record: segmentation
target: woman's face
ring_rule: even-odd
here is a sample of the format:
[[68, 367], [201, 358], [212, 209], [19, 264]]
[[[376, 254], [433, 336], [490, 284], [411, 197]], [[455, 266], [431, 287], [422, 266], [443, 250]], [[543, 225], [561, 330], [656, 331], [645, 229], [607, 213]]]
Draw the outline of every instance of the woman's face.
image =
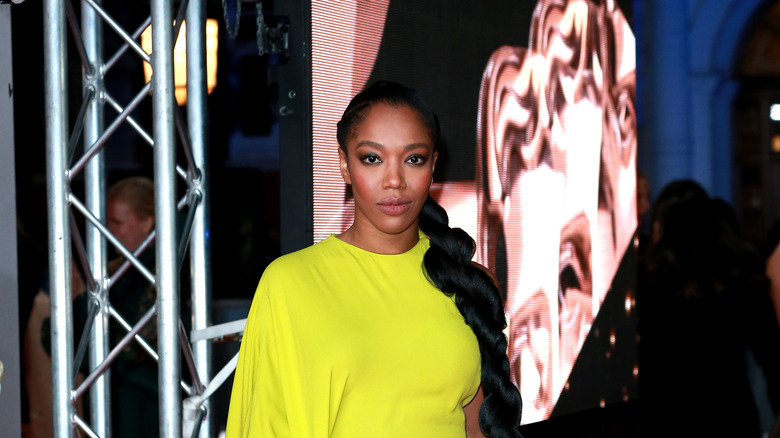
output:
[[351, 184], [355, 202], [355, 218], [353, 227], [365, 235], [393, 235], [405, 232], [416, 232], [418, 215], [428, 195], [437, 155], [433, 148], [433, 139], [417, 111], [406, 105], [393, 106], [379, 102], [367, 110], [367, 116], [347, 140], [346, 147], [347, 153], [340, 149], [339, 153], [341, 174], [347, 184]]
[[154, 217], [140, 218], [132, 208], [130, 204], [121, 199], [109, 199], [107, 203], [107, 226], [109, 230], [128, 250], [135, 251], [152, 230], [154, 226]]

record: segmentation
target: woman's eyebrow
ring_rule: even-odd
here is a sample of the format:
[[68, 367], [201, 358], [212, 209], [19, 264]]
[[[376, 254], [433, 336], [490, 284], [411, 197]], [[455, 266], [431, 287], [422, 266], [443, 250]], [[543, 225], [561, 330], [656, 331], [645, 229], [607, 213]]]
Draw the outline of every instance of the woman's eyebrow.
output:
[[[385, 146], [383, 144], [368, 140], [364, 140], [359, 142], [356, 146], [356, 148], [363, 146], [373, 147], [379, 149], [385, 149]], [[422, 142], [415, 142], [417, 143], [412, 143], [404, 146], [403, 149], [406, 151], [421, 148], [427, 148], [429, 144]]]
[[383, 144], [374, 142], [369, 140], [364, 140], [359, 142], [356, 146], [357, 149], [357, 147], [366, 146], [381, 149], [385, 148]]
[[422, 142], [418, 142], [416, 143], [412, 143], [405, 146], [404, 145], [404, 150], [406, 151], [421, 148], [428, 148], [429, 144]]

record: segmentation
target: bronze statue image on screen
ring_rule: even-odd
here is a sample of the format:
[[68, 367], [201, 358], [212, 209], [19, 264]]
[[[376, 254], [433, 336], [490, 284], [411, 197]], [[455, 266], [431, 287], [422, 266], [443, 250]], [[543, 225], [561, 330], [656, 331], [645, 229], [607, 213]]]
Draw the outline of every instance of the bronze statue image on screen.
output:
[[636, 142], [634, 37], [625, 17], [614, 1], [540, 1], [533, 15], [528, 48], [504, 46], [494, 51], [485, 68], [480, 93], [477, 142], [478, 260], [497, 274], [505, 292], [509, 327], [509, 354], [512, 378], [521, 390], [525, 402], [524, 424], [549, 417], [618, 266], [636, 228], [635, 175]]

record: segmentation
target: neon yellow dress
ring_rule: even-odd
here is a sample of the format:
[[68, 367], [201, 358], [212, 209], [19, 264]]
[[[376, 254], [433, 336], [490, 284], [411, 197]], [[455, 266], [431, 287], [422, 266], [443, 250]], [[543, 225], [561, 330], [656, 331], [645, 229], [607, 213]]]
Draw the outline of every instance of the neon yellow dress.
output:
[[474, 397], [480, 383], [480, 358], [477, 340], [451, 299], [429, 283], [422, 272], [422, 258], [430, 243], [423, 235], [410, 251], [395, 255], [382, 255], [362, 250], [331, 235], [320, 243], [281, 257], [269, 265], [261, 278], [248, 316], [233, 385], [227, 424], [227, 437], [345, 437], [349, 438], [370, 437], [465, 437], [464, 406]]

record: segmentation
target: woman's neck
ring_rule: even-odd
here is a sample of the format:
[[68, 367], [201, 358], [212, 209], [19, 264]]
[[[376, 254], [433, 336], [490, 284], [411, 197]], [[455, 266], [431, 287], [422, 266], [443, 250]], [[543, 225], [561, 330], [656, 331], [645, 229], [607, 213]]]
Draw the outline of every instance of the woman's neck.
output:
[[352, 245], [370, 252], [381, 254], [400, 254], [409, 250], [419, 242], [419, 234], [416, 221], [414, 225], [399, 233], [395, 234], [384, 233], [375, 229], [367, 230], [355, 223], [343, 233], [336, 237], [341, 240]]

